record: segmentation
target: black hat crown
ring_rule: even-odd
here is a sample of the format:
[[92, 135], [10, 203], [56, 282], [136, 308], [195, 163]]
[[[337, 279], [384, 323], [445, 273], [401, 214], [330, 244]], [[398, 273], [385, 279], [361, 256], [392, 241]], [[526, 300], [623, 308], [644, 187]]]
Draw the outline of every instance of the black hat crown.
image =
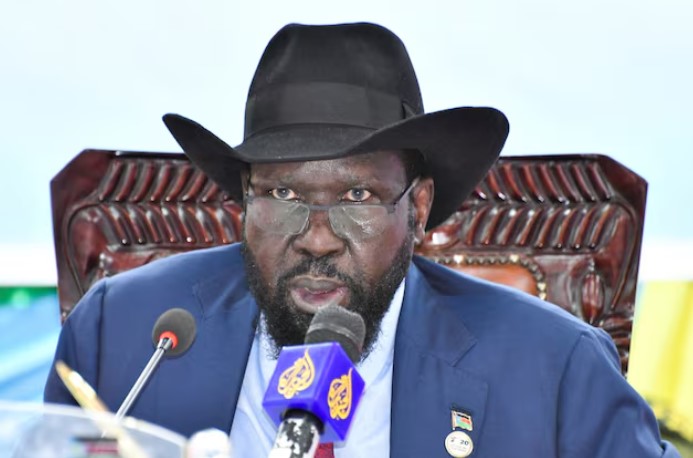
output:
[[420, 90], [413, 66], [402, 41], [388, 29], [374, 24], [358, 23], [327, 26], [287, 25], [278, 32], [269, 43], [260, 61], [249, 90], [245, 122], [245, 139], [268, 129], [279, 129], [301, 124], [352, 126], [374, 130], [424, 112]]

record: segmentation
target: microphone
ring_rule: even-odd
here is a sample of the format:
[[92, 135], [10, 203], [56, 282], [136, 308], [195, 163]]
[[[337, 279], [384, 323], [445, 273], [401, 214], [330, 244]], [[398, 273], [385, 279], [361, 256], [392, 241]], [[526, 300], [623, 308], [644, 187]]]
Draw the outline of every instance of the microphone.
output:
[[153, 372], [157, 367], [164, 354], [171, 357], [180, 355], [189, 349], [195, 339], [196, 331], [195, 320], [189, 312], [181, 308], [172, 308], [163, 313], [157, 320], [154, 326], [152, 334], [152, 340], [156, 350], [145, 367], [118, 410], [115, 415], [117, 420], [121, 420], [129, 410]]
[[365, 323], [360, 315], [336, 305], [331, 304], [319, 309], [313, 318], [307, 332], [304, 345], [284, 347], [279, 356], [277, 365], [263, 399], [263, 407], [278, 427], [277, 435], [269, 458], [291, 457], [295, 458], [314, 457], [319, 442], [333, 442], [345, 439], [355, 411], [364, 389], [364, 381], [353, 366], [360, 358], [365, 337]]

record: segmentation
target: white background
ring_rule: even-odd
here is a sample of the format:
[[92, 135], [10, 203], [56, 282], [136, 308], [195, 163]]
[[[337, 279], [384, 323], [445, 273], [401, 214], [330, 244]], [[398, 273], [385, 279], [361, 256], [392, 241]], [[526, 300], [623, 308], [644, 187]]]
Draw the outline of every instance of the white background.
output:
[[242, 142], [242, 119], [247, 89], [259, 57], [271, 36], [286, 23], [377, 22], [393, 30], [405, 42], [417, 71], [427, 111], [466, 105], [495, 106], [507, 114], [512, 128], [504, 155], [539, 153], [603, 153], [611, 156], [645, 177], [650, 183], [641, 275], [647, 278], [693, 277], [693, 212], [689, 208], [693, 163], [693, 115], [693, 3], [689, 0], [584, 0], [579, 2], [475, 0], [437, 1], [261, 2], [167, 0], [67, 1], [6, 0], [0, 4], [0, 284], [55, 284], [48, 181], [77, 153], [87, 148], [151, 151], [180, 151], [160, 120], [165, 112], [177, 112], [195, 119], [234, 145]]

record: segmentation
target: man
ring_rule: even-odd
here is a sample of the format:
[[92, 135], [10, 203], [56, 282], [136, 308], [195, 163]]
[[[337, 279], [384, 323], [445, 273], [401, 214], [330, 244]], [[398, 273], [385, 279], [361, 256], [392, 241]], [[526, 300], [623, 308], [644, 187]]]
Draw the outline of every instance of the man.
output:
[[[196, 123], [177, 115], [164, 116], [165, 123], [190, 159], [227, 192], [245, 205], [243, 243], [174, 256], [97, 283], [85, 296], [64, 325], [56, 356], [80, 372], [114, 411], [118, 407], [150, 355], [150, 332], [155, 319], [170, 306], [184, 307], [194, 315], [198, 328], [197, 340], [185, 356], [163, 362], [130, 413], [187, 435], [212, 426], [229, 432], [238, 456], [266, 456], [277, 431], [262, 411], [261, 400], [281, 346], [302, 343], [311, 317], [321, 307], [333, 302], [363, 315], [367, 326], [365, 355], [359, 366], [367, 387], [346, 442], [334, 445], [334, 457], [412, 456], [558, 457], [637, 457], [678, 456], [669, 444], [661, 443], [653, 413], [622, 377], [611, 338], [557, 308], [519, 292], [460, 275], [411, 254], [427, 228], [435, 227], [453, 213], [498, 157], [509, 130], [505, 115], [492, 108], [458, 108], [425, 115], [416, 77], [403, 43], [390, 31], [370, 23], [333, 26], [286, 26], [268, 44], [249, 90], [244, 141], [234, 149]], [[72, 402], [54, 373], [46, 385], [45, 401]]]

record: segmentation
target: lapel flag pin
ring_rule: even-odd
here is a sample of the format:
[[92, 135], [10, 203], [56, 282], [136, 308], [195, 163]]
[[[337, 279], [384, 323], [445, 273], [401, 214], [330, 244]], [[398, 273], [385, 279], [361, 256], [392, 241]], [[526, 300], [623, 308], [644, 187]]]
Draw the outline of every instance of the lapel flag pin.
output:
[[452, 422], [452, 430], [459, 429], [471, 431], [473, 430], [473, 424], [471, 415], [460, 411], [453, 410], [451, 410]]

